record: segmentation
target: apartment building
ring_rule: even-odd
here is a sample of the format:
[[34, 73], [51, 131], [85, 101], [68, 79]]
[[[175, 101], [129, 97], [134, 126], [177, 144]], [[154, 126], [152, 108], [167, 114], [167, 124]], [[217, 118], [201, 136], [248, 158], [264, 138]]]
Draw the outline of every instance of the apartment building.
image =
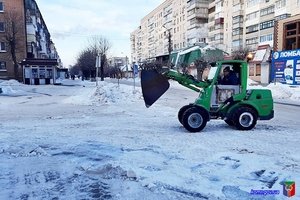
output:
[[[45, 22], [35, 0], [0, 0], [0, 42], [1, 46], [0, 57], [0, 78], [5, 79], [15, 78], [28, 84], [48, 84], [53, 83], [57, 72], [56, 67], [60, 65], [60, 60], [54, 44], [51, 39], [51, 37]], [[16, 53], [16, 62], [18, 65], [18, 77], [15, 77], [16, 72], [14, 70], [13, 57], [11, 53], [10, 53], [13, 48]], [[10, 43], [7, 39], [7, 35], [14, 39], [16, 45], [13, 47], [14, 43]], [[11, 24], [14, 24], [16, 28], [13, 30]]]
[[[224, 20], [225, 14], [229, 13], [230, 12], [226, 12], [225, 13], [226, 9], [227, 2], [224, 3], [224, 0], [218, 0], [214, 1], [210, 1], [209, 5], [209, 9], [208, 18], [209, 18], [208, 23], [208, 31], [209, 29], [208, 36], [208, 44], [212, 46], [224, 50], [222, 51], [226, 51], [226, 45], [224, 45]], [[229, 16], [228, 18], [225, 19], [229, 19]]]
[[[26, 42], [25, 17], [24, 2], [20, 0], [1, 0], [0, 3], [0, 78], [14, 78], [15, 73], [19, 74], [18, 75], [17, 79], [22, 80], [22, 71], [19, 67], [14, 69], [13, 59], [10, 52], [12, 43], [9, 43], [9, 38], [12, 38], [13, 41], [15, 41], [15, 46], [19, 49], [15, 50], [16, 62], [20, 62], [22, 60], [26, 57]], [[11, 22], [14, 22], [17, 27], [16, 30], [12, 30]]]
[[186, 36], [188, 46], [193, 46], [194, 44], [201, 43], [206, 43], [208, 40], [208, 9], [209, 1], [207, 0], [188, 0], [187, 3], [186, 7], [187, 11], [187, 24], [186, 31], [187, 29]]
[[270, 53], [273, 48], [274, 40], [274, 25], [276, 21], [287, 18], [294, 15], [299, 13], [300, 5], [300, 1], [296, 0], [245, 0], [245, 13], [244, 30], [245, 30], [243, 39], [245, 47], [251, 50], [254, 54], [254, 59], [250, 62], [249, 67], [249, 74], [252, 79], [264, 83], [268, 83], [270, 80]]
[[165, 0], [164, 2], [142, 19], [139, 27], [131, 33], [131, 56], [133, 62], [142, 62], [148, 59], [158, 59], [156, 58], [168, 59], [170, 52], [185, 48], [189, 46], [207, 41], [208, 33], [207, 25], [208, 19], [208, 0]]

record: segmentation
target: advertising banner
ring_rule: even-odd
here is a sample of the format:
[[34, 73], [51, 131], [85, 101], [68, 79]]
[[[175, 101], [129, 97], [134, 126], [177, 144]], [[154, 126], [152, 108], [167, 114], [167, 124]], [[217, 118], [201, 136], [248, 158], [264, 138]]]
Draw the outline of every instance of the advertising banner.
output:
[[272, 56], [272, 78], [275, 82], [279, 82], [289, 84], [296, 85], [300, 85], [300, 49], [295, 50], [285, 51], [274, 52]]

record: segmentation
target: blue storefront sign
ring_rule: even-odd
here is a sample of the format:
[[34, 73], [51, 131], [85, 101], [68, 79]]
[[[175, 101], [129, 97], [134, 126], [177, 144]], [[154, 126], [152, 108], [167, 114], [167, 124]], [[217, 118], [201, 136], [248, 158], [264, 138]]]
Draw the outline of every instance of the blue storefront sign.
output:
[[300, 49], [296, 49], [298, 50], [282, 51], [274, 52], [272, 55], [272, 77], [274, 81], [283, 83], [296, 85], [300, 85]]

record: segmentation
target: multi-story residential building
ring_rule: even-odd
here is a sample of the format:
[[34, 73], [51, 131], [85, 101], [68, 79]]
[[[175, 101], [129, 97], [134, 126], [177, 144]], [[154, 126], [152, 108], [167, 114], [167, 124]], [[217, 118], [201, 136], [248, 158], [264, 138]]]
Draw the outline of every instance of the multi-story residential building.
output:
[[206, 43], [208, 39], [208, 9], [209, 1], [207, 0], [188, 0], [187, 3], [186, 7], [187, 11], [187, 30], [186, 34], [188, 46], [191, 46], [198, 43]]
[[248, 48], [255, 54], [254, 59], [250, 62], [249, 67], [249, 74], [254, 80], [265, 83], [269, 83], [270, 71], [270, 53], [273, 48], [274, 38], [274, 25], [277, 20], [283, 19], [294, 15], [299, 13], [300, 6], [300, 2], [297, 0], [245, 0], [245, 13], [244, 32], [244, 36], [243, 38], [245, 46], [244, 47]]
[[[179, 49], [194, 45], [200, 42], [205, 42], [214, 47], [221, 49], [229, 54], [241, 48], [249, 49], [255, 54], [254, 61], [258, 64], [254, 72], [254, 76], [258, 76], [259, 81], [261, 72], [259, 62], [263, 61], [266, 62], [268, 55], [273, 47], [274, 29], [274, 25], [275, 21], [289, 17], [298, 14], [300, 9], [300, 0], [185, 0], [166, 0], [159, 6], [145, 17], [141, 20], [141, 26], [135, 31], [131, 35], [133, 45], [132, 48], [133, 61], [142, 61], [142, 60], [168, 54], [168, 47], [170, 42], [173, 50]], [[171, 40], [168, 39], [169, 32], [171, 35]]]
[[224, 13], [225, 15], [224, 8], [225, 10], [224, 4], [224, 0], [217, 0], [215, 1], [210, 1], [209, 8], [209, 18], [208, 29], [209, 31], [208, 35], [209, 41], [208, 39], [208, 44], [214, 47], [221, 49], [225, 51], [226, 49], [224, 43]]
[[244, 27], [243, 29], [244, 23], [244, 0], [228, 0], [224, 6], [224, 10], [226, 11], [224, 14], [224, 44], [225, 48], [224, 50], [229, 53], [238, 50], [243, 47], [243, 37]]
[[[14, 68], [13, 58], [11, 54], [11, 48], [13, 44], [9, 42], [9, 38], [12, 38], [13, 41], [15, 41], [16, 50], [14, 47], [16, 59], [15, 58], [16, 62], [19, 62], [25, 58], [26, 58], [26, 40], [25, 19], [25, 15], [24, 2], [19, 0], [1, 0], [0, 3], [0, 78], [16, 78], [22, 81], [22, 71], [19, 67], [15, 69]], [[13, 21], [17, 26], [16, 30], [14, 31], [11, 26]], [[17, 73], [19, 77], [14, 77], [15, 73]], [[17, 72], [14, 71], [17, 70]]]
[[[1, 44], [0, 59], [1, 66], [0, 71], [0, 78], [15, 78], [28, 84], [48, 84], [53, 82], [54, 80], [56, 66], [61, 63], [54, 44], [51, 39], [51, 37], [45, 22], [35, 0], [0, 0], [0, 40]], [[19, 65], [18, 68], [19, 73], [18, 77], [15, 77], [13, 59], [10, 51], [13, 47], [16, 51], [16, 60]], [[14, 31], [11, 29], [10, 24], [14, 24], [16, 28], [15, 41], [17, 45], [14, 48], [6, 38], [8, 35], [12, 36]]]
[[147, 59], [157, 58], [159, 57], [163, 59], [168, 57], [173, 50], [178, 50], [199, 43], [207, 41], [208, 32], [207, 28], [208, 14], [208, 0], [166, 0], [141, 20], [141, 23], [138, 29], [131, 33], [131, 41], [132, 61], [137, 62], [141, 62]]

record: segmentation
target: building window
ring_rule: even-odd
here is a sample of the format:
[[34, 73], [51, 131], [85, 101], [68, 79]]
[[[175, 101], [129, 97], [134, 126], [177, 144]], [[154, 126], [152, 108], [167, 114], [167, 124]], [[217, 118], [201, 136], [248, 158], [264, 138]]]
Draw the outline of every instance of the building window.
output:
[[233, 40], [232, 43], [233, 48], [234, 47], [238, 47], [242, 45], [242, 40]]
[[6, 46], [4, 42], [0, 42], [0, 52], [6, 52]]
[[0, 61], [0, 71], [6, 71], [6, 62], [2, 61]]
[[273, 39], [273, 34], [270, 34], [266, 35], [260, 36], [260, 42], [265, 42], [274, 40]]
[[247, 7], [251, 7], [260, 3], [261, 0], [248, 0], [247, 3]]
[[4, 22], [0, 22], [0, 32], [5, 32], [5, 29]]
[[236, 16], [232, 18], [232, 23], [234, 24], [243, 23], [243, 16]]
[[282, 8], [286, 6], [286, 0], [279, 0], [275, 2], [276, 8], [277, 9], [278, 9]]
[[254, 66], [250, 66], [249, 69], [249, 76], [254, 76]]
[[237, 29], [233, 29], [232, 32], [232, 36], [238, 35], [242, 35], [243, 33], [243, 28], [235, 28]]
[[264, 16], [274, 13], [274, 5], [271, 6], [261, 10], [260, 13], [261, 18], [263, 16]]
[[268, 21], [260, 23], [260, 30], [263, 30], [269, 28], [274, 27], [274, 20], [269, 20], [271, 21]]
[[246, 21], [254, 19], [258, 17], [258, 15], [259, 11], [255, 11], [257, 12], [253, 12], [251, 13], [246, 15]]
[[3, 12], [4, 10], [3, 2], [0, 2], [0, 12]]
[[256, 37], [252, 38], [246, 39], [246, 44], [248, 45], [257, 44], [258, 42], [257, 43], [258, 38]]
[[284, 28], [285, 32], [284, 37], [284, 50], [290, 50], [299, 49], [300, 47], [300, 22], [292, 22], [294, 23], [285, 24]]
[[258, 64], [256, 66], [256, 76], [260, 76], [261, 74], [261, 66], [262, 65]]
[[256, 25], [254, 25], [246, 27], [246, 33], [250, 33], [255, 32], [259, 30], [259, 27], [257, 23]]
[[[291, 14], [283, 14], [275, 17], [275, 21], [277, 21], [287, 18], [291, 16]], [[299, 1], [300, 1], [300, 0], [299, 0]]]

